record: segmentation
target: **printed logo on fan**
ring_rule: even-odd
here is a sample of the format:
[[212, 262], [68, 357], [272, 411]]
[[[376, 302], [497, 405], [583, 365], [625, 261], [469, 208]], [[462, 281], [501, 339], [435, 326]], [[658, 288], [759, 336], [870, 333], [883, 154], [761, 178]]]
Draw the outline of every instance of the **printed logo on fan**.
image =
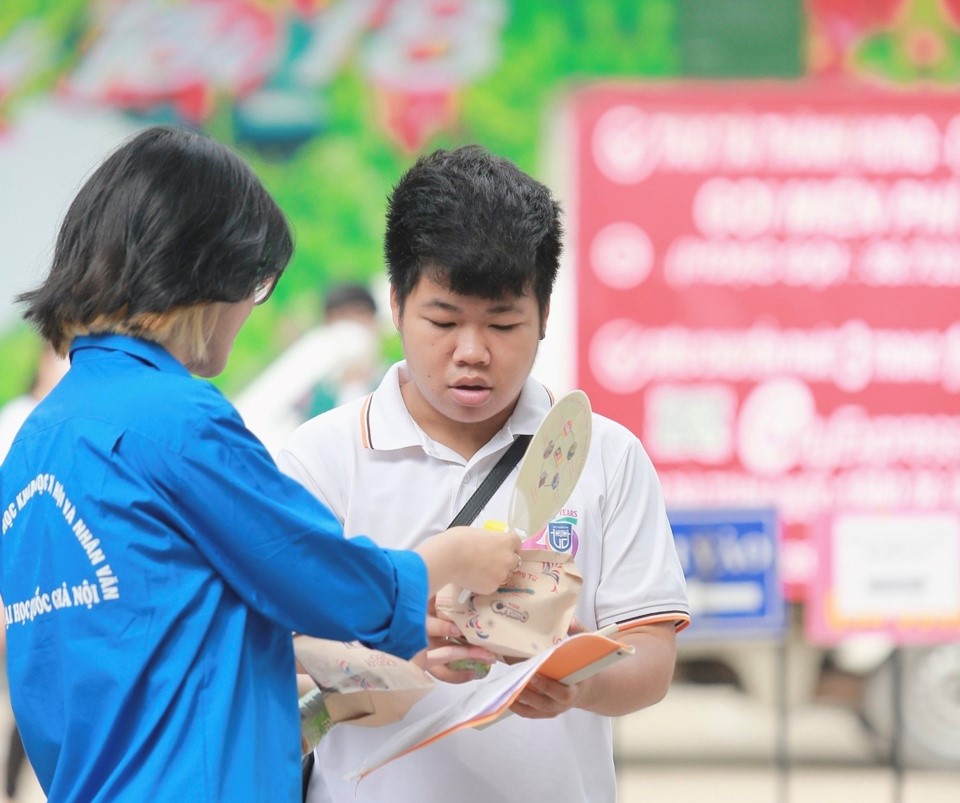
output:
[[549, 549], [557, 552], [568, 553], [575, 558], [579, 545], [579, 537], [576, 530], [579, 518], [576, 509], [564, 509], [560, 510], [560, 515], [549, 523], [538, 535], [525, 541], [523, 545], [524, 549]]

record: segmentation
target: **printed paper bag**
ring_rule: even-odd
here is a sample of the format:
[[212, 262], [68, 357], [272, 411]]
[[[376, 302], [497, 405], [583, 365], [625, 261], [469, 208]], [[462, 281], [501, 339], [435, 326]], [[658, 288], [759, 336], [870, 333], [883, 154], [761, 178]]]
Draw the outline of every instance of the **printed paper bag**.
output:
[[438, 616], [456, 623], [468, 643], [484, 647], [508, 661], [531, 657], [551, 648], [566, 636], [582, 584], [582, 578], [570, 554], [544, 550], [521, 550], [521, 565], [511, 572], [505, 584], [492, 594], [483, 595], [471, 594], [464, 603], [459, 602], [462, 588], [453, 584], [446, 586], [436, 596], [436, 608]]
[[293, 640], [296, 658], [318, 686], [321, 693], [320, 699], [314, 692], [301, 698], [302, 737], [305, 742], [314, 744], [336, 723], [375, 727], [403, 719], [409, 709], [433, 688], [433, 680], [423, 669], [408, 661], [364, 646], [357, 642], [341, 642], [299, 635]]

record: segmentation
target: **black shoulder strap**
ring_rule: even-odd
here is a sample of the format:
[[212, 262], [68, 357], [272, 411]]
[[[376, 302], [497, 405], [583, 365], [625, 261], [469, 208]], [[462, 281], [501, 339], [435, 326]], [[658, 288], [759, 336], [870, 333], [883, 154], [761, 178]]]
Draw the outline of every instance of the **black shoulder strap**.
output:
[[301, 764], [302, 798], [303, 803], [307, 802], [308, 788], [313, 768], [315, 764], [315, 758], [314, 751], [311, 751], [301, 758]]
[[525, 451], [531, 439], [530, 435], [518, 436], [451, 522], [448, 528], [471, 524], [521, 458]]

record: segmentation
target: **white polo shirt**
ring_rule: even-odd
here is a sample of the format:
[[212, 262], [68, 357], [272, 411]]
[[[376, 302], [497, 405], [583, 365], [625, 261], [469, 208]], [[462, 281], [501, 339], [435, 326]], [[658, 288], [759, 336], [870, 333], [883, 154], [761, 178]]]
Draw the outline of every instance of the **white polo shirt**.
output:
[[[343, 523], [345, 535], [367, 534], [384, 547], [411, 548], [445, 529], [518, 434], [533, 434], [554, 400], [543, 385], [529, 377], [507, 425], [469, 460], [429, 438], [408, 414], [399, 386], [407, 380], [404, 363], [393, 365], [374, 394], [325, 413], [299, 427], [278, 457], [280, 467], [326, 503]], [[378, 744], [404, 724], [374, 729], [338, 725], [320, 744], [310, 790], [309, 803], [383, 801], [482, 803], [541, 800], [557, 803], [603, 803], [616, 800], [610, 718], [573, 709], [554, 719], [534, 720], [513, 716], [488, 729], [460, 731], [379, 769], [358, 785], [345, 779]], [[623, 426], [594, 413], [592, 440], [582, 477], [566, 505], [544, 531], [528, 540], [573, 553], [584, 581], [575, 615], [587, 630], [617, 623], [621, 631], [668, 619], [682, 628], [689, 620], [685, 585], [655, 471], [639, 440]], [[515, 467], [476, 520], [506, 520], [512, 488], [519, 470]], [[414, 709], [419, 715], [457, 699], [464, 687], [441, 683]]]

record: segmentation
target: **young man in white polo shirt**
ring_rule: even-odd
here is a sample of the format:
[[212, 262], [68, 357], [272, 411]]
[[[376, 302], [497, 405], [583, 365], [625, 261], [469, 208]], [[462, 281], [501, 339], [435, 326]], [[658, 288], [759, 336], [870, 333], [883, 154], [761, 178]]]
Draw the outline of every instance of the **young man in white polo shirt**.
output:
[[[383, 546], [409, 549], [446, 527], [518, 435], [532, 434], [554, 400], [548, 390], [529, 375], [545, 329], [561, 247], [560, 209], [547, 188], [504, 159], [472, 145], [423, 157], [400, 179], [389, 200], [385, 249], [391, 285], [391, 310], [407, 359], [393, 367], [373, 394], [302, 424], [278, 459], [282, 468], [312, 491], [343, 521], [345, 534], [377, 532]], [[592, 443], [581, 480], [558, 518], [529, 541], [573, 553], [584, 580], [575, 616], [585, 630], [617, 625], [620, 639], [635, 646], [635, 655], [572, 687], [538, 677], [511, 708], [515, 715], [487, 729], [460, 731], [378, 770], [358, 785], [345, 779], [373, 749], [401, 726], [374, 729], [340, 726], [325, 737], [317, 751], [308, 796], [310, 802], [484, 803], [546, 801], [553, 803], [608, 803], [616, 798], [610, 719], [658, 702], [667, 691], [675, 661], [674, 632], [689, 621], [685, 587], [655, 471], [636, 436], [610, 420], [594, 414]], [[493, 662], [495, 657], [480, 648], [453, 645], [444, 637], [460, 635], [455, 625], [432, 618], [427, 666], [441, 682], [418, 706], [418, 713], [456, 698], [459, 684], [474, 680], [472, 672], [452, 672], [445, 664], [465, 657]], [[477, 518], [505, 520], [516, 468]]]

